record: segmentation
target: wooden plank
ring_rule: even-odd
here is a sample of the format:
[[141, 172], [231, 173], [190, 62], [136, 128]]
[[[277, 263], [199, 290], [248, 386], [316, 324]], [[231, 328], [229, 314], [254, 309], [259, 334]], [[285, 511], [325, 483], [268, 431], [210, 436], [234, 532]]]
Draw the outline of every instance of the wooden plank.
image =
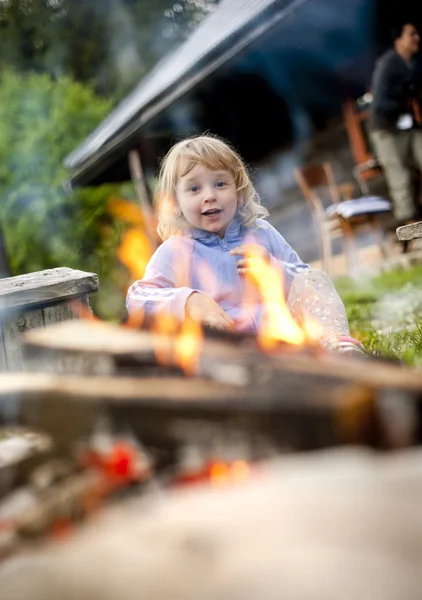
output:
[[7, 365], [5, 348], [4, 344], [3, 325], [0, 320], [0, 373], [3, 372], [7, 371]]
[[71, 321], [92, 315], [92, 309], [90, 304], [89, 295], [73, 300], [60, 302], [44, 307], [43, 310], [44, 323], [46, 327], [59, 323]]
[[25, 343], [47, 348], [92, 352], [108, 352], [112, 354], [124, 354], [130, 352], [151, 353], [153, 349], [151, 334], [145, 330], [139, 331], [104, 322], [97, 320], [81, 319], [77, 321], [60, 323], [41, 330], [28, 332], [25, 336]]
[[87, 434], [101, 415], [108, 415], [115, 431], [131, 429], [147, 445], [170, 448], [179, 443], [192, 442], [193, 436], [202, 434], [198, 423], [214, 423], [214, 430], [241, 431], [245, 437], [245, 441], [252, 449], [258, 438], [269, 440], [283, 448], [306, 449], [329, 446], [338, 443], [364, 443], [376, 445], [378, 432], [375, 423], [375, 407], [373, 396], [360, 386], [333, 385], [325, 383], [306, 385], [302, 378], [281, 378], [277, 387], [270, 381], [266, 384], [259, 380], [250, 386], [231, 385], [198, 378], [171, 378], [164, 380], [160, 377], [146, 379], [102, 377], [65, 377], [27, 374], [17, 377], [10, 374], [0, 377], [0, 400], [17, 403], [17, 424], [35, 428], [52, 436], [56, 446], [66, 447], [80, 437]]
[[83, 296], [98, 290], [98, 275], [91, 273], [63, 267], [7, 278], [0, 280], [0, 311], [26, 307], [32, 307], [57, 302], [63, 300]]
[[[335, 353], [324, 352], [320, 347], [296, 349], [287, 345], [276, 354], [265, 355], [252, 340], [247, 344], [239, 344], [235, 345], [221, 341], [205, 339], [198, 350], [202, 357], [201, 372], [211, 377], [213, 372], [222, 369], [243, 371], [247, 382], [254, 377], [254, 373], [272, 364], [272, 370], [278, 371], [281, 377], [285, 373], [290, 372], [322, 379], [327, 378], [370, 386], [376, 389], [397, 388], [422, 393], [422, 376], [418, 370], [393, 363], [386, 364], [379, 360], [361, 357], [355, 358]], [[98, 321], [80, 320], [76, 322], [62, 323], [45, 329], [28, 332], [25, 336], [25, 344], [32, 348], [34, 352], [42, 353], [43, 349], [56, 353], [65, 352], [74, 352], [86, 357], [92, 355], [114, 357], [132, 357], [134, 365], [153, 360], [155, 350], [167, 347], [172, 342], [169, 337], [161, 337], [144, 330], [138, 331]]]
[[15, 315], [4, 320], [2, 325], [4, 346], [6, 359], [6, 366], [8, 371], [23, 371], [22, 339], [25, 332], [29, 329], [43, 327], [44, 323], [42, 309], [28, 311], [19, 316]]
[[410, 224], [399, 227], [396, 230], [397, 237], [399, 241], [410, 241], [414, 239], [418, 239], [422, 238], [422, 221]]

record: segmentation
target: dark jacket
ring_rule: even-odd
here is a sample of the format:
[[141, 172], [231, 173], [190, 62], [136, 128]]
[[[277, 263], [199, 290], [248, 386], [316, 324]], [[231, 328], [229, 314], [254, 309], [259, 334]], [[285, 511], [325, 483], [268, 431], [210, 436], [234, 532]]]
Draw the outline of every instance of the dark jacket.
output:
[[416, 58], [412, 58], [411, 63], [406, 63], [395, 50], [391, 49], [381, 56], [376, 65], [373, 76], [371, 89], [373, 96], [370, 124], [371, 130], [396, 129], [396, 123], [401, 114], [414, 114], [411, 105], [411, 100], [416, 99], [420, 103], [422, 95], [422, 80], [420, 64]]

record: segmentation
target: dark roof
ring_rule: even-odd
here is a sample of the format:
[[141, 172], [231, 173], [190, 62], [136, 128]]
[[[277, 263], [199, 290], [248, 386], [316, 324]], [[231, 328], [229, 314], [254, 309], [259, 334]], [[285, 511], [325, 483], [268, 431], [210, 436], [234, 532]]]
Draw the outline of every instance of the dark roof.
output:
[[147, 122], [200, 81], [230, 59], [280, 20], [308, 0], [221, 0], [217, 10], [206, 17], [202, 23], [180, 47], [162, 59], [140, 83], [109, 115], [88, 137], [85, 141], [68, 156], [64, 163], [73, 171], [70, 183], [78, 183], [78, 179], [90, 180], [87, 172], [95, 167], [98, 173], [98, 163], [112, 154], [142, 127]]

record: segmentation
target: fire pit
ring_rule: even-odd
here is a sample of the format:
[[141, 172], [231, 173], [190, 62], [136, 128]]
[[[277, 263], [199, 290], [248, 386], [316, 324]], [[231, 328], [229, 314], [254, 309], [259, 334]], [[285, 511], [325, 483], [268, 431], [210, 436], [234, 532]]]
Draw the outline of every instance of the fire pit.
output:
[[421, 415], [422, 377], [412, 369], [360, 356], [346, 356], [326, 350], [311, 342], [300, 345], [280, 341], [265, 349], [257, 337], [203, 330], [195, 323], [143, 322], [141, 329], [133, 319], [125, 326], [106, 324], [92, 317], [26, 332], [24, 347], [26, 373], [3, 375], [0, 382], [1, 418], [4, 425], [19, 425], [41, 433], [51, 441], [48, 451], [24, 460], [20, 458], [0, 467], [1, 472], [15, 475], [2, 477], [0, 493], [0, 523], [3, 503], [8, 504], [18, 488], [26, 487], [32, 508], [24, 514], [14, 514], [2, 523], [9, 535], [3, 548], [6, 554], [32, 536], [62, 534], [75, 519], [90, 513], [108, 497], [152, 484], [164, 488], [197, 482], [233, 483], [248, 478], [255, 465], [289, 452], [306, 451], [351, 444], [387, 450], [418, 444], [421, 440]]

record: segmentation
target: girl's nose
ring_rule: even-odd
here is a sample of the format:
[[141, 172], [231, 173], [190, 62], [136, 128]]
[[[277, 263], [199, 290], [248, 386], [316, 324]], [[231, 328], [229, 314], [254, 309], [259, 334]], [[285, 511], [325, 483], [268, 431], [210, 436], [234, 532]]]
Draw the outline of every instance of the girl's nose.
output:
[[215, 195], [214, 188], [205, 188], [204, 191], [204, 201], [209, 202], [215, 200]]

